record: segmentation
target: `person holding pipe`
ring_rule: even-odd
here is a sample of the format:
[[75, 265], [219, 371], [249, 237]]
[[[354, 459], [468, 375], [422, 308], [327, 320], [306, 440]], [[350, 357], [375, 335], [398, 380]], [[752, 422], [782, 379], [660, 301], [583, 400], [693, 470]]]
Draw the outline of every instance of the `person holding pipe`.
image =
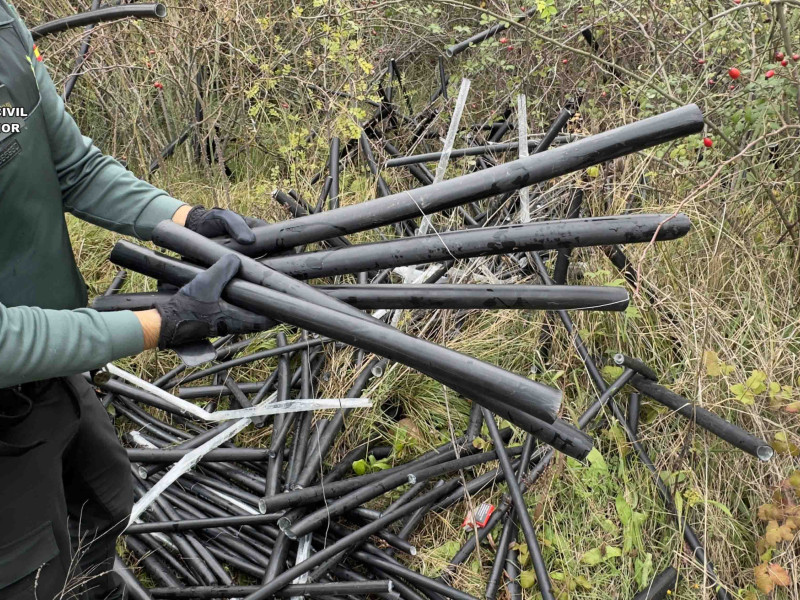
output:
[[64, 216], [64, 211], [107, 229], [146, 240], [159, 222], [168, 219], [209, 237], [226, 234], [244, 244], [255, 240], [249, 226], [259, 222], [219, 208], [191, 207], [136, 177], [82, 136], [59, 96], [26, 27], [10, 5], [0, 1], [0, 279], [0, 600], [51, 600], [55, 598], [122, 598], [124, 591], [111, 572], [117, 536], [127, 524], [133, 499], [130, 463], [94, 390], [81, 374], [149, 348], [170, 348], [218, 335], [259, 331], [272, 326], [272, 322], [219, 300], [223, 289], [239, 268], [238, 258], [228, 256], [181, 289], [167, 304], [153, 311], [100, 313], [86, 308], [87, 289], [75, 263]]

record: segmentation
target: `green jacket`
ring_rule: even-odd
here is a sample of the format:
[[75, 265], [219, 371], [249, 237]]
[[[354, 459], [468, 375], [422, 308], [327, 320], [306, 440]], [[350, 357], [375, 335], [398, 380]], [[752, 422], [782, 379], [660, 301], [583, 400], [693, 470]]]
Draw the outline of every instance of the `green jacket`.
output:
[[[136, 177], [81, 135], [34, 49], [32, 38], [16, 13], [4, 0], [0, 0], [0, 388], [42, 379], [78, 373], [98, 367], [110, 361], [143, 351], [143, 338], [140, 323], [132, 312], [100, 313], [86, 308], [86, 287], [75, 264], [64, 217], [64, 211], [101, 227], [147, 240], [157, 222], [170, 218], [183, 203]], [[7, 109], [23, 109], [26, 117]]]

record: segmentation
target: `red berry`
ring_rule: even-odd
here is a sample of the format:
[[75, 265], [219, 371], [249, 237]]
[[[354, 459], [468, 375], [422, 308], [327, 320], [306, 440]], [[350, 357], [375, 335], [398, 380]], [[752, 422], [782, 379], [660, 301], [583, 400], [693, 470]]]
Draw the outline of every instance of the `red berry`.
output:
[[514, 46], [513, 45], [509, 45], [505, 48], [509, 51], [510, 51], [514, 50]]
[[710, 148], [713, 146], [713, 140], [707, 137], [703, 138], [703, 143], [705, 147]]
[[698, 64], [702, 65], [706, 63], [705, 59], [700, 58], [700, 59], [697, 60]]
[[765, 78], [767, 79], [771, 78], [775, 75], [775, 71], [773, 70], [768, 70], [765, 74]]
[[563, 59], [562, 62], [562, 64], [568, 64], [569, 60], [567, 59]]
[[783, 60], [785, 56], [784, 53], [779, 51], [775, 53], [775, 59], [779, 61]]
[[161, 82], [157, 81], [153, 84], [154, 86], [154, 87], [160, 90], [163, 89], [163, 85]]
[[606, 91], [602, 91], [600, 95], [602, 98], [606, 98], [608, 95]]
[[789, 64], [788, 61], [789, 60], [783, 59], [780, 64], [781, 64], [781, 66], [785, 67]]
[[281, 103], [282, 108], [286, 109], [289, 108], [289, 107], [288, 103], [284, 102]]
[[735, 80], [739, 78], [741, 74], [740, 70], [734, 67], [730, 69], [728, 73], [731, 78]]
[[736, 86], [732, 84], [729, 87], [730, 90], [735, 90]]
[[715, 81], [713, 79], [709, 79], [708, 81], [708, 85], [710, 86], [714, 85]]
[[792, 59], [795, 61], [800, 61], [800, 54], [796, 53], [795, 52], [792, 56]]
[[509, 40], [505, 37], [503, 37], [499, 39], [499, 42], [502, 44], [506, 44], [508, 41]]
[[734, 3], [738, 5], [739, 4], [741, 3], [741, 0], [733, 0]]

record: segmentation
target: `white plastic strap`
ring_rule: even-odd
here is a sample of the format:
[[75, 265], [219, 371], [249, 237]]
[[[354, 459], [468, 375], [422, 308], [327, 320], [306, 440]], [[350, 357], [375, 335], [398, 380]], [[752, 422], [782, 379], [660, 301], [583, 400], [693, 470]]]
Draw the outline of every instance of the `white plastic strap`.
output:
[[[524, 94], [518, 94], [517, 122], [519, 146], [519, 158], [523, 158], [529, 156], [528, 141], [527, 113], [526, 98]], [[530, 191], [528, 187], [519, 190], [520, 202], [520, 222], [527, 223], [531, 221], [530, 208]]]
[[[443, 150], [436, 171], [434, 179], [434, 184], [443, 181], [457, 133], [459, 128], [460, 122], [467, 99], [471, 83], [469, 79], [463, 78], [461, 84], [460, 89], [455, 108], [454, 113], [449, 126]], [[424, 215], [420, 227], [418, 231], [418, 235], [426, 235], [431, 225], [430, 219], [428, 215]]]
[[109, 373], [134, 385], [148, 392], [173, 406], [183, 414], [189, 414], [200, 420], [208, 422], [217, 422], [279, 414], [314, 410], [369, 407], [371, 402], [368, 398], [324, 399], [293, 399], [280, 402], [272, 401], [277, 397], [274, 393], [256, 406], [241, 409], [210, 412], [192, 403], [177, 397], [156, 386], [137, 377], [109, 363], [106, 367]]

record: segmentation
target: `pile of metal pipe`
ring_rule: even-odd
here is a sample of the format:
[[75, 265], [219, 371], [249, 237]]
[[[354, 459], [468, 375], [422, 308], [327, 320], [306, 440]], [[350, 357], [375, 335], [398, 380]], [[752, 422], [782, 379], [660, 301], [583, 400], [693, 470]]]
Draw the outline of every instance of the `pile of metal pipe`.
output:
[[[644, 214], [579, 218], [579, 193], [559, 212], [522, 218], [518, 193], [525, 188], [701, 131], [703, 116], [694, 104], [593, 136], [577, 138], [563, 132], [574, 108], [564, 107], [544, 134], [515, 144], [500, 141], [511, 127], [510, 114], [472, 147], [448, 150], [450, 156], [479, 156], [474, 173], [436, 182], [423, 163], [442, 157], [438, 151], [404, 159], [385, 132], [411, 127], [413, 144], [425, 140], [431, 110], [405, 116], [391, 98], [402, 77], [394, 62], [376, 112], [355, 144], [332, 139], [316, 203], [278, 190], [271, 197], [288, 209], [291, 219], [255, 228], [256, 243], [245, 247], [227, 239], [209, 240], [167, 221], [155, 227], [153, 243], [187, 261], [122, 240], [110, 254], [113, 264], [178, 287], [228, 253], [238, 255], [243, 266], [224, 292], [228, 302], [270, 317], [281, 326], [270, 349], [263, 334], [245, 340], [229, 337], [215, 341], [215, 359], [199, 368], [180, 364], [147, 383], [113, 368], [93, 378], [125, 432], [138, 504], [125, 536], [128, 564], [137, 564], [156, 586], [136, 589], [136, 597], [175, 598], [361, 597], [475, 600], [449, 577], [499, 525], [504, 525], [484, 597], [493, 600], [504, 583], [514, 598], [519, 592], [519, 560], [511, 545], [519, 539], [527, 544], [543, 599], [555, 598], [546, 560], [523, 498], [559, 452], [582, 461], [594, 447], [590, 433], [605, 408], [611, 409], [647, 469], [653, 466], [637, 433], [639, 403], [649, 397], [745, 452], [765, 461], [772, 455], [768, 443], [670, 391], [645, 364], [618, 353], [622, 375], [609, 384], [575, 330], [568, 310], [622, 311], [630, 301], [626, 288], [566, 285], [571, 249], [623, 252], [623, 245], [666, 243], [689, 234], [691, 223], [683, 214]], [[544, 310], [561, 320], [589, 374], [595, 400], [574, 424], [563, 418], [560, 390], [400, 330], [400, 312], [421, 324], [433, 310], [452, 310], [462, 322], [478, 310]], [[383, 410], [376, 404], [364, 409], [368, 389], [394, 363], [414, 369], [473, 403], [461, 437], [414, 457], [399, 459], [393, 448], [365, 440], [353, 447], [343, 446], [354, 411]], [[505, 491], [486, 520], [476, 518], [472, 534], [438, 577], [426, 576], [407, 566], [404, 556], [415, 556], [414, 534], [429, 514], [456, 509], [468, 514], [471, 497], [499, 484]], [[118, 277], [108, 294], [94, 300], [97, 310], [149, 309], [170, 298], [170, 292], [119, 293], [124, 276]], [[330, 358], [352, 346], [352, 383], [342, 399], [322, 397]], [[359, 158], [376, 183], [376, 199], [340, 206], [349, 171]], [[726, 593], [693, 530], [680, 520], [681, 533], [723, 599]], [[383, 166], [404, 166], [421, 187], [393, 193], [380, 173]], [[525, 142], [532, 155], [498, 165], [482, 158], [485, 152], [517, 150]], [[616, 402], [627, 384], [639, 390], [624, 416]], [[370, 230], [385, 241], [354, 244], [346, 236]], [[442, 63], [439, 90], [432, 101], [448, 97]], [[668, 489], [657, 487], [669, 512], [675, 508]], [[429, 218], [434, 233], [417, 235], [423, 217]], [[550, 252], [557, 257], [553, 279], [544, 264]], [[312, 409], [339, 401], [340, 408], [323, 413]], [[288, 408], [268, 415], [269, 404]], [[389, 162], [379, 160], [379, 152], [395, 157]], [[475, 442], [486, 423], [483, 444]], [[511, 424], [500, 430], [497, 416]]]

